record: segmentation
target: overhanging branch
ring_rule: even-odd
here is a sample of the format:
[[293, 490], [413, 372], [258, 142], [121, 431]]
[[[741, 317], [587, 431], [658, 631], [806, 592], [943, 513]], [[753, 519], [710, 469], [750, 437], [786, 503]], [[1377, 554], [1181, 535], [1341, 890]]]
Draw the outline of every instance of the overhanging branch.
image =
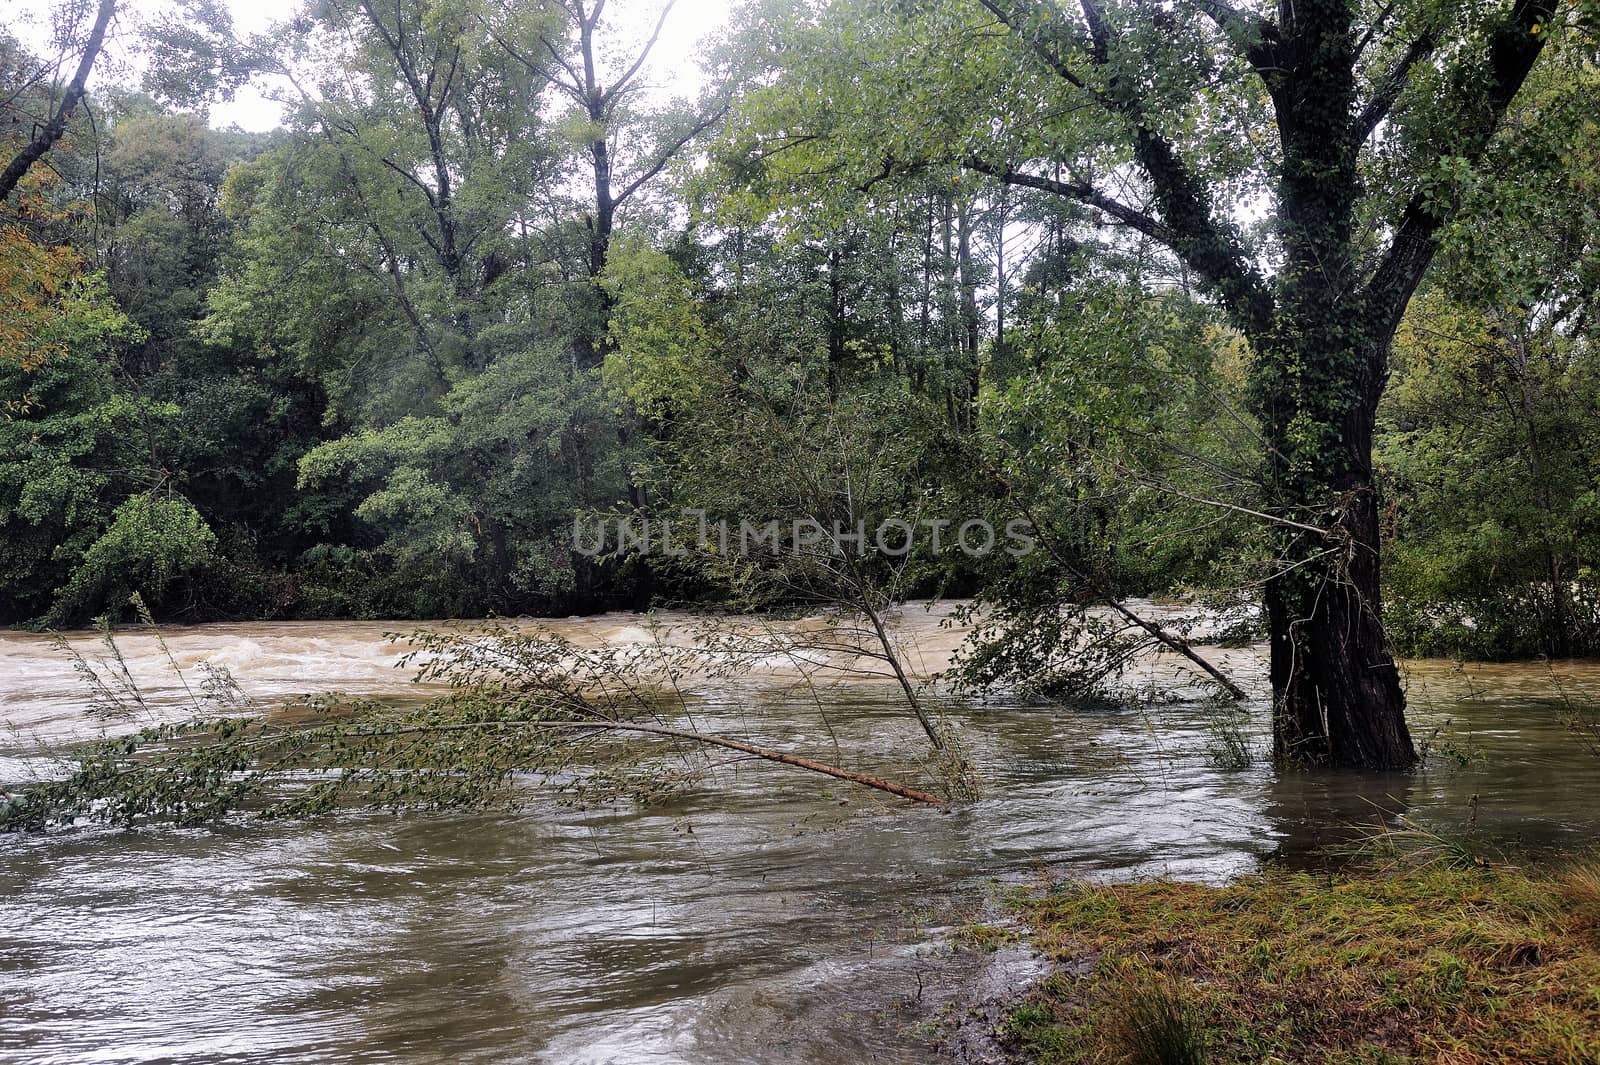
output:
[[[1456, 153], [1470, 163], [1479, 162], [1542, 51], [1548, 35], [1547, 29], [1559, 5], [1559, 0], [1516, 0], [1504, 21], [1490, 36], [1486, 57], [1489, 79], [1482, 119], [1476, 128], [1464, 130], [1463, 142]], [[1403, 211], [1390, 244], [1368, 282], [1363, 296], [1374, 324], [1384, 337], [1392, 335], [1437, 250], [1438, 232], [1454, 211], [1421, 188], [1416, 190]]]
[[1076, 181], [1066, 181], [992, 165], [975, 158], [964, 162], [966, 167], [1012, 186], [1035, 189], [1074, 200], [1096, 208], [1112, 218], [1169, 247], [1177, 240], [1176, 235], [1163, 223], [1147, 214], [1102, 193], [1087, 183]]
[[1412, 69], [1432, 54], [1438, 45], [1438, 35], [1431, 31], [1418, 37], [1396, 61], [1387, 74], [1375, 84], [1373, 95], [1354, 122], [1354, 133], [1357, 144], [1364, 143], [1376, 128], [1390, 112], [1409, 82]]
[[[1266, 282], [1247, 259], [1237, 229], [1230, 223], [1217, 219], [1205, 185], [1181, 159], [1175, 147], [1147, 119], [1142, 98], [1123, 80], [1112, 77], [1103, 91], [1087, 85], [1058, 54], [1043, 45], [1040, 31], [1025, 32], [1024, 14], [1004, 0], [979, 0], [995, 17], [1025, 41], [1068, 83], [1085, 91], [1110, 112], [1129, 122], [1133, 129], [1134, 157], [1149, 178], [1159, 213], [1159, 220], [1102, 197], [1084, 198], [1094, 190], [1049, 189], [1097, 207], [1166, 245], [1199, 276], [1204, 287], [1216, 296], [1235, 325], [1248, 336], [1261, 336], [1270, 329], [1275, 304]], [[1089, 40], [1080, 46], [1094, 65], [1107, 66], [1117, 40], [1099, 0], [1079, 0]], [[1254, 24], [1220, 0], [1200, 0], [1209, 15], [1233, 28], [1225, 31], [1231, 39], [1256, 38], [1255, 49], [1268, 48], [1276, 32], [1266, 23]], [[1252, 64], [1271, 58], [1262, 53], [1251, 58]]]
[[659, 174], [691, 141], [720, 120], [727, 112], [729, 105], [725, 102], [697, 120], [687, 129], [662, 148], [653, 159], [626, 187], [613, 198], [613, 205], [620, 208], [643, 186]]

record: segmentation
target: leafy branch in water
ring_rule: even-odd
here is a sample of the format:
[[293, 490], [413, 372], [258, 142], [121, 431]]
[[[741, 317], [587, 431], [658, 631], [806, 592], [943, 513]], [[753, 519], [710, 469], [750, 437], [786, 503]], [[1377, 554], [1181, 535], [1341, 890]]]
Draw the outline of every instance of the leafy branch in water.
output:
[[[86, 746], [70, 757], [64, 776], [39, 783], [0, 810], [0, 828], [39, 829], [82, 819], [124, 825], [155, 819], [195, 825], [240, 812], [266, 818], [313, 816], [351, 805], [390, 809], [477, 809], [515, 806], [535, 785], [567, 801], [587, 804], [625, 798], [648, 802], [705, 780], [711, 747], [823, 775], [919, 802], [937, 804], [945, 800], [929, 792], [780, 749], [699, 728], [682, 684], [720, 680], [747, 671], [774, 651], [771, 641], [713, 626], [695, 631], [692, 644], [676, 645], [658, 627], [644, 645], [583, 648], [545, 629], [488, 623], [463, 629], [416, 631], [403, 664], [415, 666], [419, 683], [448, 686], [448, 692], [418, 705], [396, 705], [331, 696], [303, 700], [288, 713], [242, 715], [236, 687], [210, 675], [198, 694], [184, 682], [196, 708], [210, 711], [185, 722], [158, 724]], [[69, 648], [101, 706], [125, 712], [149, 711], [108, 628], [108, 677]]]
[[1551, 686], [1561, 705], [1563, 726], [1591, 753], [1600, 756], [1600, 705], [1591, 697], [1564, 682], [1547, 659], [1545, 665]]

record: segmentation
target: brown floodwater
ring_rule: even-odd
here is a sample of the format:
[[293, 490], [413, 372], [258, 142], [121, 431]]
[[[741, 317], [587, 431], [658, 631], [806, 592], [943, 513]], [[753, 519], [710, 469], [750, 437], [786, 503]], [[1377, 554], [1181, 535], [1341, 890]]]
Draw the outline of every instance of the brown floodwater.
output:
[[[947, 704], [983, 781], [984, 798], [948, 811], [917, 807], [767, 764], [722, 763], [703, 787], [661, 806], [581, 811], [536, 801], [513, 815], [342, 815], [302, 824], [235, 824], [209, 830], [85, 828], [0, 839], [0, 1062], [535, 1062], [569, 1065], [923, 1062], [931, 1059], [916, 1021], [959, 990], [1026, 980], [1029, 962], [1012, 954], [959, 969], [940, 930], [981, 915], [1000, 892], [1036, 876], [1229, 878], [1270, 861], [1305, 861], [1314, 848], [1400, 816], [1440, 832], [1470, 831], [1483, 845], [1521, 852], [1590, 847], [1600, 829], [1600, 760], [1564, 728], [1561, 696], [1600, 691], [1600, 663], [1479, 666], [1409, 663], [1413, 730], [1436, 751], [1423, 771], [1405, 775], [1275, 775], [1266, 764], [1224, 771], [1208, 755], [1210, 710], [1192, 695], [1182, 663], [1158, 658], [1138, 678], [1179, 693], [1176, 701], [1071, 707]], [[915, 780], [923, 749], [890, 684], [846, 674], [824, 654], [822, 687], [797, 686], [794, 659], [691, 690], [696, 720], [798, 752]], [[385, 623], [199, 625], [165, 633], [179, 666], [224, 665], [264, 708], [300, 692], [413, 695]], [[48, 751], [97, 733], [71, 665], [40, 636], [0, 633], [0, 783], [13, 788], [48, 768]], [[150, 636], [130, 635], [122, 644], [155, 718], [182, 716], [183, 694]], [[945, 625], [950, 609], [909, 607], [897, 623], [921, 674], [941, 669], [960, 633]], [[654, 638], [644, 618], [615, 615], [549, 623], [578, 644], [627, 646]], [[1265, 686], [1260, 649], [1206, 650], [1253, 691]], [[1252, 704], [1252, 743], [1266, 745], [1266, 705]]]

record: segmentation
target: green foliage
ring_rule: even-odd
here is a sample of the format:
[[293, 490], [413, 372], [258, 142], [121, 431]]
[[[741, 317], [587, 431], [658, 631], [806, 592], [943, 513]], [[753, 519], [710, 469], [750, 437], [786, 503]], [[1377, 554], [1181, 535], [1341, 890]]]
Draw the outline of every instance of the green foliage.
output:
[[1240, 385], [1235, 339], [1211, 325], [1203, 310], [1175, 296], [1152, 299], [1137, 279], [1112, 275], [1068, 281], [1072, 299], [1049, 298], [1055, 286], [1023, 289], [1012, 340], [1034, 363], [985, 394], [980, 435], [968, 445], [966, 489], [959, 502], [999, 524], [1022, 517], [1038, 549], [1019, 559], [996, 558], [980, 571], [981, 606], [971, 612], [975, 632], [956, 670], [963, 683], [976, 689], [1005, 688], [1031, 698], [1081, 697], [1098, 693], [1149, 646], [1149, 631], [1096, 608], [1131, 595], [1235, 587], [1251, 580], [1260, 531], [1236, 512], [1199, 500], [1227, 497], [1230, 484], [1251, 480], [1252, 422], [1238, 414]]
[[352, 513], [378, 535], [377, 552], [388, 562], [387, 593], [372, 597], [409, 616], [455, 616], [536, 606], [547, 610], [571, 597], [576, 577], [571, 546], [574, 514], [618, 499], [626, 484], [608, 418], [610, 409], [588, 375], [574, 375], [564, 353], [548, 349], [503, 357], [485, 373], [464, 380], [441, 399], [438, 415], [411, 417], [323, 444], [300, 460], [300, 484], [304, 489], [334, 480], [360, 486], [363, 494]]
[[[712, 764], [705, 753], [716, 746], [924, 801], [939, 801], [924, 792], [718, 734], [698, 731], [683, 685], [689, 679], [719, 683], [784, 652], [767, 632], [708, 627], [680, 643], [659, 628], [647, 644], [588, 649], [541, 628], [490, 623], [456, 630], [420, 630], [407, 636], [418, 683], [447, 691], [421, 704], [392, 705], [333, 697], [307, 698], [289, 715], [263, 715], [226, 673], [204, 665], [193, 683], [168, 652], [166, 661], [189, 700], [187, 721], [149, 726], [81, 747], [62, 760], [58, 773], [0, 802], [0, 830], [27, 831], [86, 820], [131, 827], [155, 820], [198, 826], [231, 817], [311, 817], [350, 807], [435, 810], [515, 807], [542, 793], [566, 802], [655, 801], [699, 784]], [[63, 640], [62, 647], [89, 688], [92, 711], [110, 728], [153, 717], [151, 705], [134, 682], [108, 625], [101, 625], [105, 655], [93, 662]], [[155, 631], [141, 600], [135, 599], [143, 623]]]
[[1215, 767], [1226, 770], [1244, 770], [1258, 760], [1252, 746], [1251, 720], [1248, 713], [1238, 706], [1219, 704], [1213, 707], [1206, 723], [1208, 758]]
[[[111, 363], [113, 352], [140, 339], [140, 331], [114, 308], [98, 278], [86, 278], [63, 326], [65, 352], [32, 370], [0, 362], [0, 389], [27, 402], [0, 420], [0, 581], [7, 589], [3, 620], [19, 623], [47, 613], [56, 624], [88, 617], [108, 608], [120, 610], [139, 579], [158, 578], [162, 586], [177, 572], [200, 562], [190, 524], [162, 505], [151, 509], [146, 491], [161, 485], [164, 474], [159, 465], [159, 442], [181, 413], [177, 407], [120, 390]], [[169, 548], [158, 541], [165, 530], [186, 537]], [[159, 602], [160, 588], [149, 588], [152, 602]], [[125, 564], [133, 567], [124, 575], [115, 572]]]
[[1596, 75], [1578, 54], [1560, 51], [1532, 87], [1514, 129], [1496, 145], [1497, 171], [1476, 174], [1462, 192], [1464, 212], [1450, 233], [1437, 286], [1416, 302], [1396, 344], [1395, 379], [1384, 409], [1378, 459], [1389, 502], [1391, 626], [1398, 645], [1414, 653], [1491, 658], [1586, 654], [1600, 650], [1600, 590], [1593, 571], [1600, 562], [1600, 469], [1594, 461], [1600, 417], [1592, 355], [1600, 267], [1595, 238], [1600, 226], [1593, 195], [1598, 165], [1592, 111], [1586, 106]]
[[1600, 416], [1584, 338], [1567, 336], [1516, 311], [1480, 314], [1435, 296], [1419, 305], [1399, 346], [1400, 371], [1386, 411], [1391, 424], [1378, 453], [1393, 506], [1395, 550], [1389, 569], [1397, 638], [1414, 651], [1488, 657], [1583, 653], [1600, 645], [1589, 567], [1599, 560], [1595, 504], [1600, 485], [1592, 457]]
[[137, 591], [156, 602], [163, 601], [173, 580], [192, 574], [210, 561], [217, 538], [191, 504], [180, 498], [147, 493], [132, 497], [117, 508], [108, 527], [85, 551], [46, 617], [46, 624], [59, 626], [92, 613], [103, 605], [118, 607]]
[[613, 349], [605, 358], [604, 373], [608, 386], [619, 394], [642, 416], [659, 424], [696, 407], [711, 384], [707, 377], [712, 344], [695, 289], [668, 255], [638, 240], [631, 240], [612, 247], [605, 282], [612, 303], [609, 336]]

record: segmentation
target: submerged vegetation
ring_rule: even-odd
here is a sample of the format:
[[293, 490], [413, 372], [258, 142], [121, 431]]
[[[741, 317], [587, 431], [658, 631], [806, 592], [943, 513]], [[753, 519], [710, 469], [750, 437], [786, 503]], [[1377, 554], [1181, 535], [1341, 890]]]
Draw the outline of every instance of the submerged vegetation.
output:
[[[649, 643], [586, 649], [540, 627], [494, 623], [397, 635], [413, 647], [405, 658], [423, 692], [445, 692], [397, 702], [320, 695], [270, 710], [255, 706], [227, 672], [202, 662], [194, 683], [172, 657], [148, 613], [140, 608], [177, 686], [187, 695], [186, 718], [172, 721], [174, 708], [153, 706], [133, 677], [110, 626], [102, 627], [103, 653], [92, 660], [65, 640], [58, 641], [88, 688], [90, 714], [121, 734], [65, 751], [53, 778], [35, 782], [0, 806], [0, 830], [32, 830], [77, 822], [213, 824], [231, 815], [268, 818], [309, 817], [348, 807], [425, 810], [507, 808], [542, 795], [584, 805], [625, 798], [646, 803], [683, 792], [716, 776], [711, 752], [729, 752], [927, 804], [972, 797], [977, 786], [954, 733], [934, 713], [932, 695], [906, 688], [903, 706], [931, 740], [925, 769], [933, 784], [916, 787], [718, 730], [697, 719], [692, 685], [723, 684], [737, 676], [789, 667], [796, 698], [816, 702], [824, 726], [817, 653], [840, 657], [845, 675], [871, 674], [894, 646], [854, 643], [848, 617], [839, 617], [812, 640], [765, 625], [706, 622], [676, 634], [654, 627]], [[751, 728], [750, 714], [739, 715], [741, 734]]]

